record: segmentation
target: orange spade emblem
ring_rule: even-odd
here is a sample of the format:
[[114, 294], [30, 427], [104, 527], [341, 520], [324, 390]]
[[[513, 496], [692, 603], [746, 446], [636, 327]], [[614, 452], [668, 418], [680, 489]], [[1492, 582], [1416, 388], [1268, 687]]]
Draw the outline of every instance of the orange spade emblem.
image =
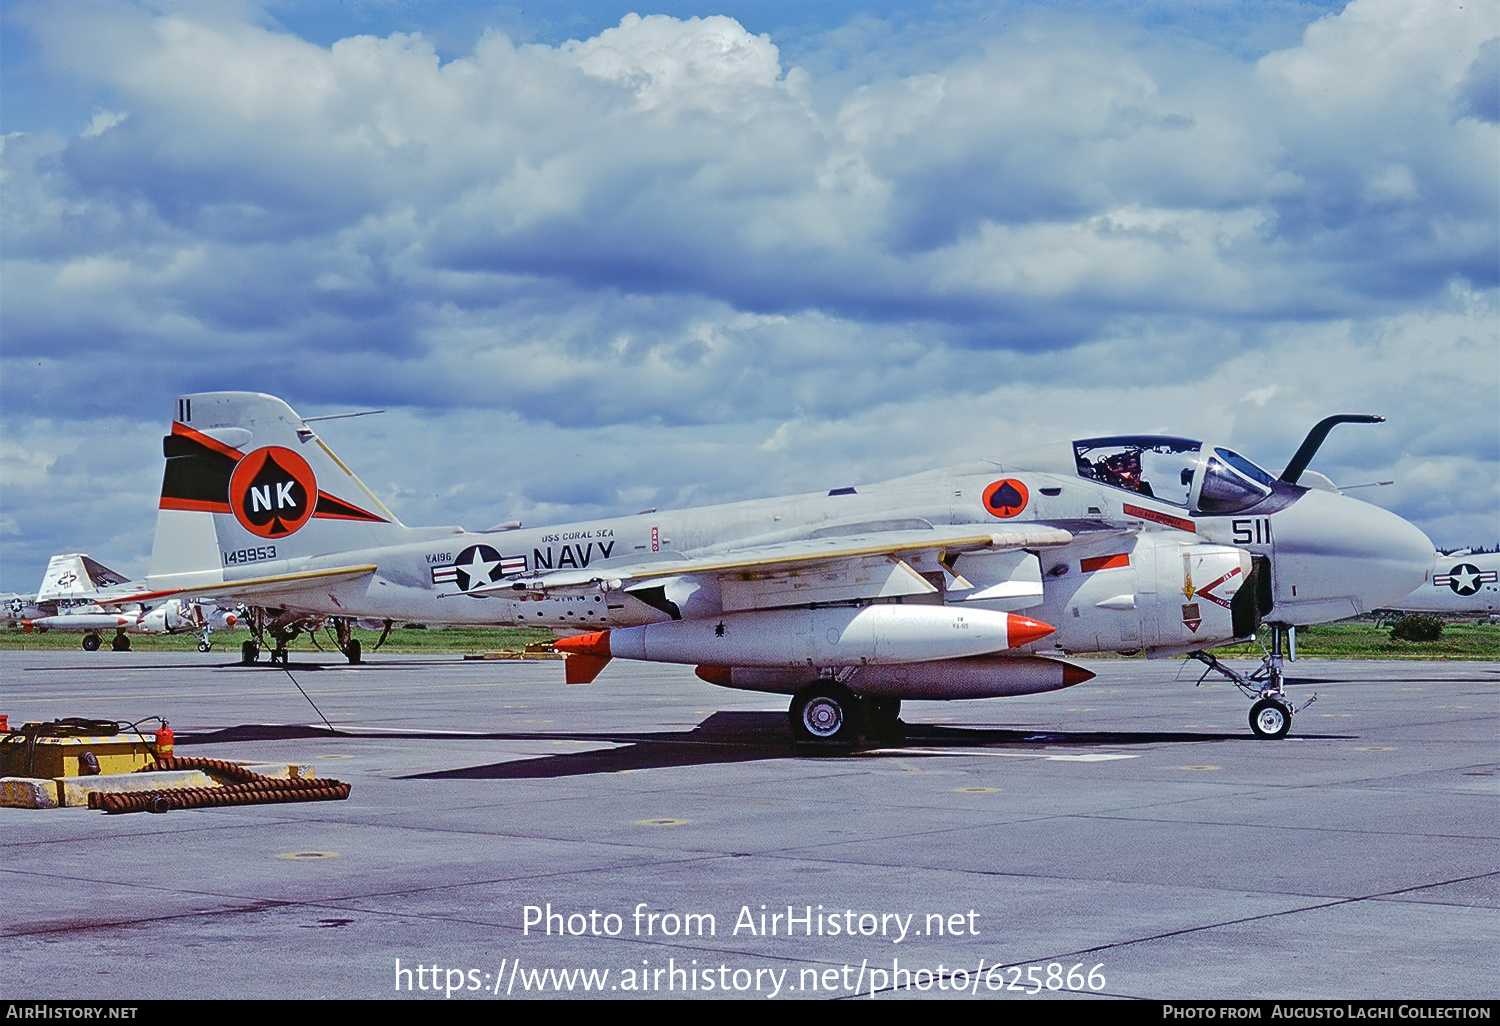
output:
[[987, 486], [983, 492], [982, 499], [985, 508], [996, 517], [1004, 519], [1016, 516], [1024, 510], [1029, 500], [1029, 491], [1025, 483], [1017, 479], [1003, 479]]

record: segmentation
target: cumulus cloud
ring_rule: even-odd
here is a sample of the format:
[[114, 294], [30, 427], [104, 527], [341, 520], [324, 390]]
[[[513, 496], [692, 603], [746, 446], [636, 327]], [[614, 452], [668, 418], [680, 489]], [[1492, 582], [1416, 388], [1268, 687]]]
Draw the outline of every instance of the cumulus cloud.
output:
[[[94, 97], [66, 129], [12, 134], [3, 141], [3, 411], [9, 439], [61, 431], [146, 445], [126, 494], [152, 491], [156, 450], [147, 428], [181, 391], [244, 387], [284, 394], [306, 412], [381, 405], [403, 410], [381, 465], [391, 502], [408, 522], [564, 518], [876, 477], [1076, 432], [1156, 428], [1228, 436], [1249, 454], [1284, 453], [1335, 403], [1392, 415], [1331, 468], [1336, 479], [1452, 461], [1442, 482], [1475, 482], [1474, 500], [1433, 507], [1425, 471], [1381, 500], [1476, 545], [1494, 540], [1497, 166], [1500, 17], [1490, 5], [1364, 0], [1300, 26], [1279, 6], [1239, 36], [1279, 41], [1260, 53], [1237, 52], [1185, 22], [1161, 33], [1113, 14], [1014, 4], [990, 23], [934, 13], [899, 39], [867, 18], [806, 38], [772, 38], [727, 17], [631, 16], [588, 37], [541, 44], [491, 28], [463, 53], [441, 55], [432, 36], [411, 30], [314, 42], [279, 28], [254, 7], [99, 3], [16, 7], [9, 31], [26, 33], [38, 64]], [[43, 492], [83, 487], [81, 472], [22, 460], [5, 464], [6, 574], [72, 542], [37, 511]], [[495, 462], [485, 424], [502, 425], [510, 467], [474, 474]], [[593, 454], [587, 484], [565, 484], [574, 451]], [[440, 424], [443, 456], [409, 441]]]

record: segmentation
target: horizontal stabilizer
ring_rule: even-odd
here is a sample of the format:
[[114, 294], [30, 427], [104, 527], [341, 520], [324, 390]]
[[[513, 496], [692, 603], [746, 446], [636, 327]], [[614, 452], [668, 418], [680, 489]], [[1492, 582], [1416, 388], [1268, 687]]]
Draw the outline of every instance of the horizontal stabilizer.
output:
[[[356, 566], [310, 571], [232, 581], [226, 581], [133, 594], [121, 600], [136, 603], [147, 600], [188, 595], [207, 596], [225, 596], [240, 600], [255, 598], [294, 598], [299, 594], [345, 580], [373, 574], [377, 568], [374, 563]], [[99, 605], [121, 604], [101, 598]]]

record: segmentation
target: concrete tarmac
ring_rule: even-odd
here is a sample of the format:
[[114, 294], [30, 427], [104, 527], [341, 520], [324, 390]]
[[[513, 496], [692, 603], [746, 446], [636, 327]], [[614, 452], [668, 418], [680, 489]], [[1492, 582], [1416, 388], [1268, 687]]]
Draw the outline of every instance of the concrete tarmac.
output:
[[1384, 998], [1493, 999], [1500, 938], [1500, 662], [1296, 662], [1289, 691], [1300, 706], [1288, 739], [1256, 741], [1246, 725], [1249, 702], [1226, 682], [1195, 687], [1197, 663], [1083, 659], [1100, 676], [1071, 690], [1024, 698], [906, 705], [907, 741], [856, 753], [813, 752], [792, 743], [782, 698], [716, 689], [681, 668], [614, 662], [592, 686], [564, 686], [561, 664], [375, 655], [363, 666], [295, 659], [290, 669], [238, 666], [225, 654], [0, 652], [0, 709], [12, 723], [72, 716], [134, 721], [157, 714], [171, 720], [181, 755], [306, 764], [353, 785], [350, 800], [111, 816], [84, 809], [0, 810], [0, 901], [4, 908], [4, 996], [9, 999], [690, 997], [793, 998], [901, 997]]

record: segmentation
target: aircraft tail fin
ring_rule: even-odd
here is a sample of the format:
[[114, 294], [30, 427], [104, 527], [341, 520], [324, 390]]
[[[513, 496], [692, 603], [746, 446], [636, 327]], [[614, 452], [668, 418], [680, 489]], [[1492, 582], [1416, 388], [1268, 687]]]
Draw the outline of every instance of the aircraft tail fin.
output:
[[331, 450], [304, 419], [279, 397], [249, 392], [215, 392], [179, 396], [170, 432], [163, 441], [165, 467], [148, 583], [154, 589], [203, 587], [242, 577], [287, 571], [288, 561], [450, 535], [454, 529], [415, 530], [404, 526]]
[[84, 598], [93, 595], [99, 588], [89, 570], [86, 562], [93, 562], [81, 553], [53, 555], [50, 559], [37, 594], [37, 601]]
[[90, 579], [99, 590], [128, 583], [129, 579], [122, 574], [107, 567], [88, 556], [84, 554], [81, 558], [86, 571]]

